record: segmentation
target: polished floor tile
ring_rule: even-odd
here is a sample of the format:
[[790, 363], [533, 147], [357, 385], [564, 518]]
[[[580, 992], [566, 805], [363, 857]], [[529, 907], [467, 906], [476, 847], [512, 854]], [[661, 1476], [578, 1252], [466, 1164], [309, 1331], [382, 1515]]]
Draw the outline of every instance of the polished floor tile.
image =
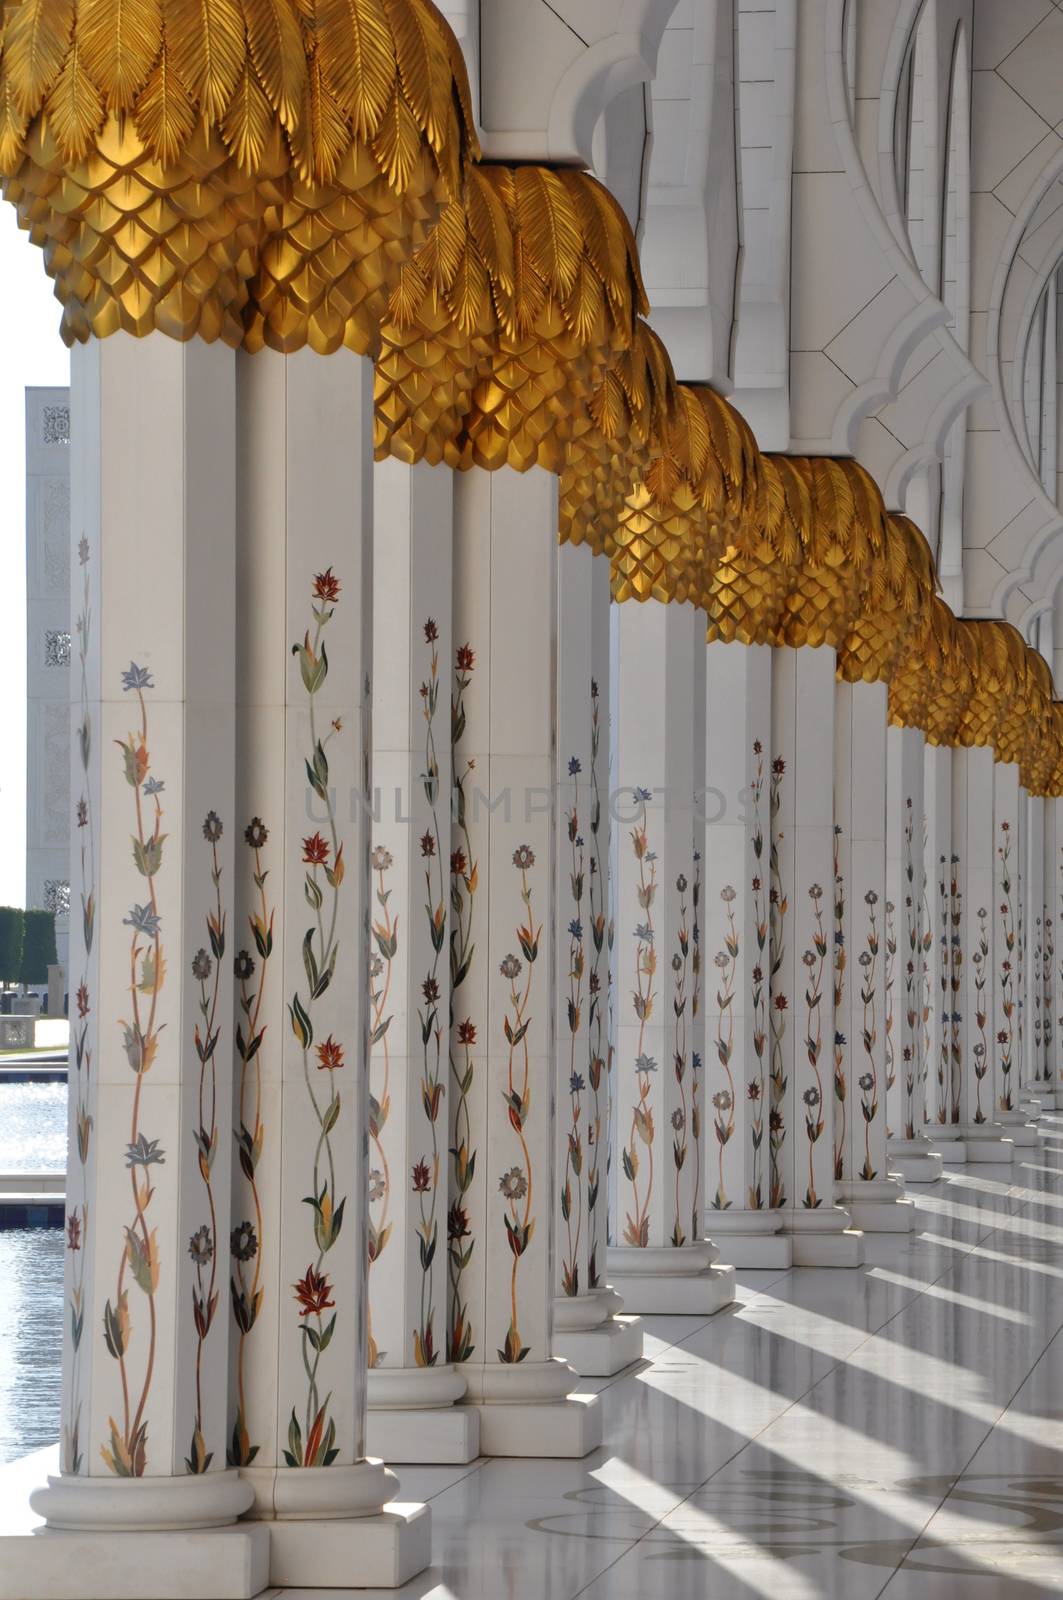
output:
[[[614, 1380], [594, 1382], [604, 1411], [604, 1447], [582, 1463], [481, 1461], [459, 1472], [422, 1469], [402, 1471], [402, 1498], [429, 1498], [434, 1516], [434, 1566], [401, 1593], [411, 1600], [734, 1600], [1004, 1600], [1063, 1592], [1063, 1119], [1044, 1119], [1045, 1137], [1012, 1167], [964, 1169], [915, 1194], [920, 1229], [903, 1241], [878, 1241], [861, 1271], [740, 1272], [735, 1307], [713, 1319], [646, 1318], [646, 1361]], [[289, 1590], [283, 1600], [310, 1600]]]

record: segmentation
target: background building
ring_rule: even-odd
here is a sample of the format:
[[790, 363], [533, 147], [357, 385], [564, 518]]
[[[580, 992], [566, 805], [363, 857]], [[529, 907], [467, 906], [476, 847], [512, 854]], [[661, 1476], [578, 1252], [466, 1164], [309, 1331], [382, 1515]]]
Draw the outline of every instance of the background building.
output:
[[57, 952], [61, 965], [67, 962], [69, 901], [70, 777], [70, 422], [69, 391], [65, 388], [29, 387], [26, 391], [26, 542], [27, 628], [26, 907], [52, 910], [56, 916]]

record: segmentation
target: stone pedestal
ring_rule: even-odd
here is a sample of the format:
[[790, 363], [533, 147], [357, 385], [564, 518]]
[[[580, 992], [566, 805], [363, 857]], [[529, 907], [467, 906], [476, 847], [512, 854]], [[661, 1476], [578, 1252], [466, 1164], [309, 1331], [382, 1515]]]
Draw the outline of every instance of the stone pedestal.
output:
[[630, 1312], [686, 1311], [710, 1314], [733, 1299], [733, 1271], [715, 1266], [720, 1252], [703, 1235], [703, 1122], [702, 935], [703, 860], [696, 838], [695, 790], [702, 787], [694, 762], [697, 673], [704, 656], [703, 621], [691, 606], [650, 602], [615, 607], [614, 741], [616, 931], [612, 986], [617, 1008], [612, 1175], [615, 1192], [608, 1276]]
[[917, 1212], [914, 1202], [905, 1197], [903, 1180], [897, 1177], [888, 1177], [867, 1181], [843, 1182], [836, 1187], [838, 1199], [851, 1217], [854, 1228], [871, 1233], [877, 1232], [906, 1234], [916, 1226]]
[[607, 1288], [584, 1295], [555, 1299], [553, 1351], [584, 1377], [611, 1377], [624, 1368], [641, 1360], [643, 1352], [643, 1335], [641, 1321], [637, 1316], [622, 1315], [623, 1301], [613, 1289]]

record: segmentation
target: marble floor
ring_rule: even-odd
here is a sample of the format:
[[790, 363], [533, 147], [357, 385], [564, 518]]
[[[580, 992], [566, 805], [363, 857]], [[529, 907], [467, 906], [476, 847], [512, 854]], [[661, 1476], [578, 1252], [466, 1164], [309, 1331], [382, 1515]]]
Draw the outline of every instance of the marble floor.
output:
[[[430, 1499], [434, 1517], [434, 1566], [400, 1593], [420, 1600], [728, 1600], [972, 1600], [1025, 1600], [1063, 1592], [1063, 1119], [1044, 1118], [1038, 1147], [1022, 1152], [1013, 1167], [965, 1169], [916, 1194], [920, 1225], [909, 1243], [878, 1243], [865, 1269], [742, 1273], [738, 1304], [716, 1318], [647, 1318], [646, 1362], [598, 1388], [605, 1411], [605, 1446], [582, 1463], [482, 1461], [465, 1468], [401, 1469], [402, 1499]], [[311, 1591], [286, 1590], [284, 1600], [310, 1600]]]

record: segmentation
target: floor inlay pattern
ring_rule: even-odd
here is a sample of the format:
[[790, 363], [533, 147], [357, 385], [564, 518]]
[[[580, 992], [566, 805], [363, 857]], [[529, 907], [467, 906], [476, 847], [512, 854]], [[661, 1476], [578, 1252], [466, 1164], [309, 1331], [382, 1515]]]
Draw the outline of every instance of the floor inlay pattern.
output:
[[[1063, 1117], [1042, 1119], [1040, 1143], [1009, 1168], [961, 1169], [946, 1181], [915, 1192], [920, 1226], [909, 1242], [872, 1242], [873, 1263], [862, 1269], [741, 1273], [738, 1305], [713, 1319], [647, 1318], [646, 1362], [609, 1382], [594, 1383], [605, 1408], [605, 1446], [583, 1462], [483, 1460], [463, 1468], [401, 1468], [402, 1499], [430, 1499], [434, 1518], [433, 1566], [400, 1594], [416, 1600], [640, 1600], [665, 1594], [672, 1600], [969, 1600], [1018, 1600], [1063, 1592]], [[284, 1600], [307, 1600], [312, 1591], [286, 1590]]]

